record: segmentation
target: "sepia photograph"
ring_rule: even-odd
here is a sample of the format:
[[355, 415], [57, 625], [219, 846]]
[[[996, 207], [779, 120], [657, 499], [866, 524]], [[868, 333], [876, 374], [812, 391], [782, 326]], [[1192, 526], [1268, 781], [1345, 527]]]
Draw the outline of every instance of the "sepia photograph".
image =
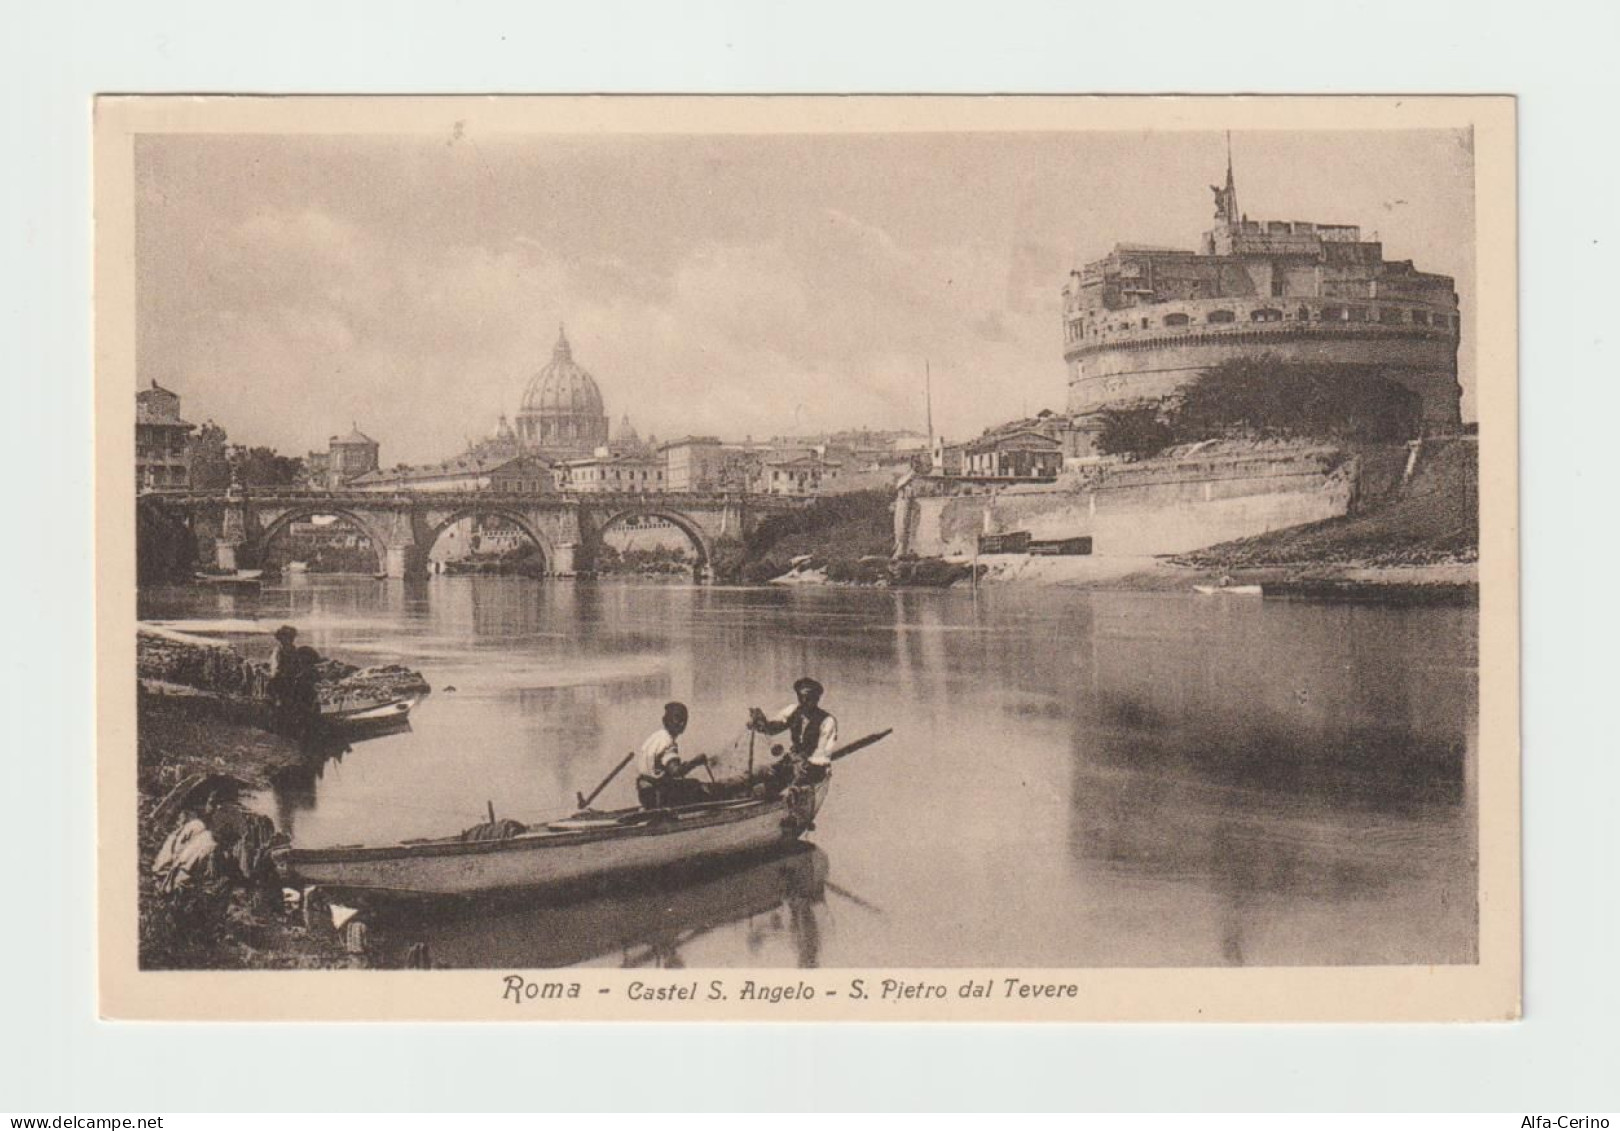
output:
[[96, 159], [102, 1010], [112, 1016], [945, 1020], [1506, 1018], [1518, 1015], [1517, 631], [1512, 99], [138, 98], [99, 99]]

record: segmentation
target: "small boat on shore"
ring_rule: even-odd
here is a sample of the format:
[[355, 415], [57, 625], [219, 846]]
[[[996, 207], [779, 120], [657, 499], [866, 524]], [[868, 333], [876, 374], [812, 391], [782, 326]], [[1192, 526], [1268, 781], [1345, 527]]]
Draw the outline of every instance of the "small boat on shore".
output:
[[1258, 584], [1247, 584], [1245, 585], [1194, 585], [1192, 590], [1201, 595], [1252, 596], [1256, 597], [1263, 596], [1263, 587]]
[[565, 819], [533, 825], [502, 839], [468, 839], [460, 835], [377, 846], [343, 846], [313, 849], [284, 846], [275, 851], [275, 861], [289, 882], [404, 896], [464, 896], [516, 890], [571, 887], [613, 877], [650, 872], [764, 851], [792, 843], [811, 827], [831, 784], [826, 779], [814, 785], [796, 786], [772, 797], [748, 797], [660, 809], [585, 810]]
[[422, 695], [414, 694], [379, 702], [344, 704], [322, 704], [319, 719], [324, 727], [345, 732], [355, 732], [395, 728], [407, 722], [409, 713], [423, 699]]
[[261, 588], [264, 576], [264, 570], [254, 569], [250, 570], [239, 570], [232, 573], [212, 573], [198, 572], [194, 574], [194, 579], [197, 583], [223, 589], [246, 591], [255, 591]]

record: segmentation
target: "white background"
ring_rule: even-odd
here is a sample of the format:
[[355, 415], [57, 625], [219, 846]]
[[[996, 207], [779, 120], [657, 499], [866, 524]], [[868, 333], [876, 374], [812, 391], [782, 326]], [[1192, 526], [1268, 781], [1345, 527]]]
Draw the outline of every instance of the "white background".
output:
[[[780, 1107], [1426, 1109], [1575, 1112], [1616, 1109], [1617, 808], [1620, 752], [1610, 720], [1617, 670], [1614, 462], [1616, 284], [1616, 8], [1602, 3], [1051, 3], [610, 4], [283, 3], [270, 4], [10, 4], [0, 28], [6, 166], [0, 189], [7, 548], [0, 555], [0, 595], [4, 595], [5, 883], [0, 895], [0, 1107], [9, 1112]], [[1520, 95], [1526, 921], [1526, 1020], [1502, 1026], [1313, 1027], [1067, 1026], [1040, 1027], [174, 1026], [99, 1023], [94, 1000], [89, 110], [100, 92], [602, 92], [1506, 92]]]

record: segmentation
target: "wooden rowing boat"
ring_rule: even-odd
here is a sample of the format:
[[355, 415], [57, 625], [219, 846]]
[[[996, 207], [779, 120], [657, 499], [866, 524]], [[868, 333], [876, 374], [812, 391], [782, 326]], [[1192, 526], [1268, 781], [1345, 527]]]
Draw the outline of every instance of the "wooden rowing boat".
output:
[[199, 572], [194, 574], [194, 579], [197, 583], [225, 590], [258, 591], [263, 583], [264, 570], [240, 570], [233, 573], [217, 574]]
[[1257, 596], [1263, 596], [1262, 586], [1258, 584], [1248, 584], [1246, 585], [1193, 585], [1194, 591], [1202, 595]]
[[395, 727], [408, 721], [409, 712], [421, 701], [421, 695], [409, 695], [381, 702], [372, 702], [348, 707], [337, 705], [322, 704], [319, 720], [324, 727], [345, 731], [357, 731]]
[[794, 842], [808, 829], [825, 798], [830, 781], [820, 783], [792, 787], [778, 797], [750, 797], [655, 810], [584, 811], [566, 819], [530, 826], [517, 835], [494, 840], [466, 840], [459, 836], [401, 842], [393, 845], [319, 848], [279, 847], [274, 858], [289, 882], [400, 895], [447, 896], [584, 885], [607, 878], [668, 869], [764, 851]]

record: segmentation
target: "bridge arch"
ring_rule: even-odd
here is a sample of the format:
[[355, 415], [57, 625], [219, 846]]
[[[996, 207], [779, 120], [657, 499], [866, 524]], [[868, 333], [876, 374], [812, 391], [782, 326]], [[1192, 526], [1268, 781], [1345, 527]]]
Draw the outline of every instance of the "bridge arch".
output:
[[274, 538], [288, 530], [293, 523], [331, 514], [342, 520], [366, 537], [376, 557], [377, 572], [386, 571], [388, 564], [388, 548], [386, 538], [373, 524], [356, 512], [347, 508], [313, 502], [308, 505], [289, 508], [263, 527], [254, 541], [255, 549], [254, 561], [261, 561]]
[[709, 568], [713, 560], [712, 545], [708, 535], [697, 521], [679, 511], [653, 504], [643, 506], [630, 505], [615, 508], [601, 521], [593, 525], [591, 550], [593, 560], [607, 533], [617, 525], [631, 518], [654, 518], [669, 522], [687, 538], [697, 555], [696, 567], [700, 574]]
[[468, 505], [452, 511], [441, 520], [428, 522], [424, 536], [420, 541], [420, 553], [424, 559], [428, 558], [442, 535], [452, 526], [470, 518], [489, 517], [502, 519], [513, 523], [538, 548], [542, 558], [542, 567], [549, 572], [558, 560], [555, 545], [533, 522], [520, 511], [497, 505], [488, 506]]

